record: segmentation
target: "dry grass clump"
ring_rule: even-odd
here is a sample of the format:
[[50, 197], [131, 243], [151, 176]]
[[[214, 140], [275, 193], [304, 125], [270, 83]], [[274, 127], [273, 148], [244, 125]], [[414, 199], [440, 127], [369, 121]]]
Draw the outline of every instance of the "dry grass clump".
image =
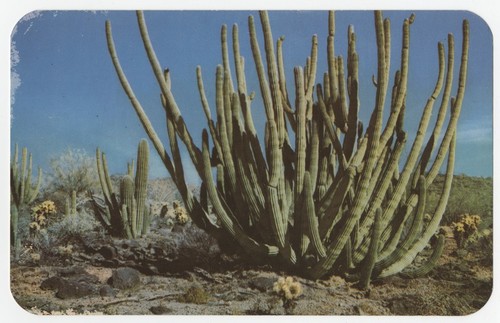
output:
[[183, 294], [179, 296], [178, 301], [184, 303], [202, 304], [206, 304], [208, 302], [209, 296], [209, 295], [206, 290], [199, 286], [192, 286]]

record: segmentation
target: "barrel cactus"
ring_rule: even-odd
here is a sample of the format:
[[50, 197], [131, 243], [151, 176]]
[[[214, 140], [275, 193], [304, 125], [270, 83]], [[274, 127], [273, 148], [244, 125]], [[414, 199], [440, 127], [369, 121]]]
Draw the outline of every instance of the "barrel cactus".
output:
[[[469, 24], [464, 20], [461, 62], [456, 93], [452, 98], [454, 51], [454, 36], [448, 35], [448, 55], [445, 59], [445, 46], [440, 43], [438, 47], [439, 68], [434, 89], [426, 101], [417, 131], [406, 159], [401, 158], [409, 137], [404, 128], [404, 119], [409, 68], [410, 28], [415, 16], [404, 19], [400, 65], [390, 81], [391, 24], [379, 10], [374, 13], [377, 50], [377, 74], [371, 80], [376, 88], [375, 106], [366, 127], [357, 117], [360, 106], [358, 59], [355, 30], [349, 26], [346, 61], [335, 53], [335, 12], [329, 12], [328, 20], [327, 55], [328, 70], [317, 77], [318, 37], [312, 36], [310, 55], [304, 67], [294, 67], [295, 98], [291, 100], [286, 81], [283, 54], [284, 38], [273, 39], [268, 13], [259, 12], [264, 42], [264, 59], [262, 56], [253, 16], [249, 17], [248, 24], [253, 61], [258, 77], [266, 120], [264, 136], [258, 137], [251, 110], [253, 95], [247, 89], [244, 59], [241, 55], [237, 24], [232, 28], [232, 45], [236, 84], [232, 77], [226, 25], [221, 30], [222, 64], [216, 68], [216, 116], [212, 117], [200, 66], [196, 69], [199, 92], [208, 128], [203, 130], [201, 148], [195, 144], [171, 91], [169, 70], [162, 69], [150, 40], [143, 12], [138, 11], [137, 20], [144, 47], [161, 90], [161, 102], [166, 113], [171, 157], [168, 153], [135, 95], [121, 66], [114, 44], [110, 21], [105, 24], [109, 52], [120, 82], [156, 150], [179, 190], [194, 223], [214, 235], [222, 246], [237, 244], [251, 259], [259, 259], [309, 278], [317, 279], [333, 273], [348, 276], [366, 287], [372, 279], [392, 275], [405, 270], [436, 234], [447, 203], [453, 178], [456, 130], [465, 91], [469, 41]], [[446, 159], [445, 182], [439, 202], [430, 221], [423, 221], [427, 188], [432, 184]], [[184, 144], [202, 182], [200, 200], [194, 197], [187, 187], [177, 139]], [[442, 101], [429, 139], [424, 143], [434, 105], [440, 94]], [[387, 118], [383, 117], [385, 106], [390, 106]], [[216, 220], [209, 213], [209, 203]]]

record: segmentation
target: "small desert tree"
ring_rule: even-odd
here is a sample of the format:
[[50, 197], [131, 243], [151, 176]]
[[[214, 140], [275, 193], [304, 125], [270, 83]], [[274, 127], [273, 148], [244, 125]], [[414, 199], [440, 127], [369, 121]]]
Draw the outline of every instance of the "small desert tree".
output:
[[53, 157], [50, 162], [51, 170], [49, 177], [49, 181], [44, 193], [54, 195], [55, 199], [64, 201], [71, 196], [72, 192], [75, 191], [77, 196], [90, 190], [97, 188], [99, 183], [94, 159], [88, 155], [84, 149], [72, 148], [67, 148], [64, 152], [59, 155]]

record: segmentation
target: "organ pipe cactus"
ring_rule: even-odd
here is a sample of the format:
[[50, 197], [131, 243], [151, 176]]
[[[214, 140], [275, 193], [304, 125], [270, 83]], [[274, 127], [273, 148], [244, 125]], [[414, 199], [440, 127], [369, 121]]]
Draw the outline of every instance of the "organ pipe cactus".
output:
[[146, 204], [149, 161], [149, 147], [147, 141], [143, 138], [138, 146], [136, 171], [134, 178], [133, 169], [133, 163], [128, 165], [128, 173], [120, 180], [120, 189], [119, 194], [115, 193], [108, 170], [105, 154], [98, 149], [96, 151], [96, 162], [103, 195], [103, 201], [99, 201], [97, 197], [90, 193], [91, 198], [95, 213], [98, 219], [112, 236], [128, 238], [137, 238], [147, 233], [149, 230], [151, 218], [151, 210]]
[[28, 205], [34, 201], [38, 194], [42, 177], [42, 171], [40, 167], [38, 169], [38, 175], [35, 183], [32, 182], [32, 153], [28, 155], [28, 151], [26, 147], [23, 148], [21, 154], [21, 162], [19, 165], [18, 146], [16, 143], [15, 147], [15, 151], [11, 161], [10, 170], [11, 180], [10, 184], [11, 190], [11, 243], [15, 251], [15, 258], [18, 260], [20, 248], [20, 239], [18, 233], [18, 224], [19, 212], [24, 206]]
[[[426, 246], [437, 230], [448, 200], [454, 169], [456, 129], [465, 91], [469, 41], [469, 24], [464, 20], [461, 60], [456, 95], [451, 97], [454, 74], [454, 36], [448, 35], [448, 58], [446, 62], [444, 44], [438, 44], [438, 70], [435, 87], [424, 106], [417, 133], [410, 137], [404, 128], [409, 67], [410, 27], [416, 17], [412, 15], [403, 22], [400, 66], [391, 71], [391, 24], [379, 10], [374, 13], [377, 53], [377, 75], [372, 78], [376, 91], [374, 108], [366, 127], [358, 118], [360, 80], [354, 28], [348, 27], [348, 47], [346, 59], [335, 53], [335, 12], [330, 12], [328, 18], [327, 54], [328, 70], [318, 77], [318, 37], [312, 36], [310, 55], [304, 67], [294, 67], [295, 99], [289, 97], [283, 56], [284, 38], [274, 40], [267, 12], [259, 12], [263, 37], [263, 58], [253, 16], [249, 16], [248, 23], [253, 62], [257, 73], [266, 119], [263, 141], [257, 135], [251, 108], [253, 96], [247, 88], [244, 59], [240, 51], [238, 25], [233, 25], [232, 44], [236, 84], [233, 83], [229, 57], [227, 27], [223, 26], [221, 30], [222, 64], [216, 67], [216, 116], [212, 117], [211, 109], [206, 97], [201, 68], [196, 68], [199, 93], [209, 129], [202, 131], [202, 148], [196, 147], [171, 90], [169, 72], [162, 69], [148, 34], [144, 13], [138, 11], [137, 20], [144, 47], [160, 89], [163, 107], [166, 112], [171, 158], [135, 95], [120, 64], [112, 36], [111, 23], [106, 21], [106, 33], [109, 52], [120, 82], [147, 133], [178, 188], [188, 210], [196, 224], [216, 236], [222, 246], [236, 242], [250, 257], [262, 259], [279, 259], [270, 261], [313, 279], [334, 273], [358, 278], [362, 287], [367, 287], [371, 279], [388, 276], [403, 271]], [[202, 195], [205, 199], [202, 204], [187, 190], [178, 145], [178, 138], [184, 144], [202, 182]], [[422, 221], [426, 192], [447, 157], [445, 182], [438, 206], [429, 222]], [[441, 103], [430, 139], [424, 144], [434, 105], [440, 96]], [[405, 161], [401, 157], [409, 137], [413, 140]], [[217, 222], [208, 214], [207, 197], [212, 205]], [[390, 107], [388, 117], [384, 117], [385, 107]], [[438, 141], [443, 129], [442, 141]]]

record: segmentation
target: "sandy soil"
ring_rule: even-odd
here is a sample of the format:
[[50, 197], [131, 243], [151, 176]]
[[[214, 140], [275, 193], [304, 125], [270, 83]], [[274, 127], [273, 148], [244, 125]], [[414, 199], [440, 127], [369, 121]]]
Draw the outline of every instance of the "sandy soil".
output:
[[[103, 296], [98, 293], [99, 288], [107, 285], [114, 269], [75, 261], [62, 265], [53, 266], [32, 264], [22, 265], [11, 263], [11, 288], [13, 296], [22, 308], [37, 314], [148, 314], [189, 315], [208, 314], [231, 315], [266, 314], [326, 315], [465, 315], [477, 311], [487, 302], [492, 290], [492, 272], [491, 255], [483, 255], [479, 252], [458, 252], [452, 240], [448, 239], [445, 251], [437, 266], [427, 277], [412, 279], [395, 276], [373, 282], [371, 288], [366, 291], [359, 290], [352, 284], [339, 277], [334, 276], [324, 280], [312, 281], [297, 277], [293, 277], [302, 284], [303, 293], [295, 302], [286, 305], [272, 290], [273, 283], [284, 273], [275, 273], [266, 268], [237, 267], [211, 272], [196, 267], [177, 274], [151, 275], [140, 274], [140, 285], [132, 289], [114, 290], [115, 295]], [[78, 298], [60, 299], [53, 290], [44, 290], [40, 288], [43, 281], [72, 266], [80, 269], [79, 273], [91, 278], [94, 291], [90, 295]], [[204, 295], [199, 299], [190, 299], [184, 296], [194, 286]]]

